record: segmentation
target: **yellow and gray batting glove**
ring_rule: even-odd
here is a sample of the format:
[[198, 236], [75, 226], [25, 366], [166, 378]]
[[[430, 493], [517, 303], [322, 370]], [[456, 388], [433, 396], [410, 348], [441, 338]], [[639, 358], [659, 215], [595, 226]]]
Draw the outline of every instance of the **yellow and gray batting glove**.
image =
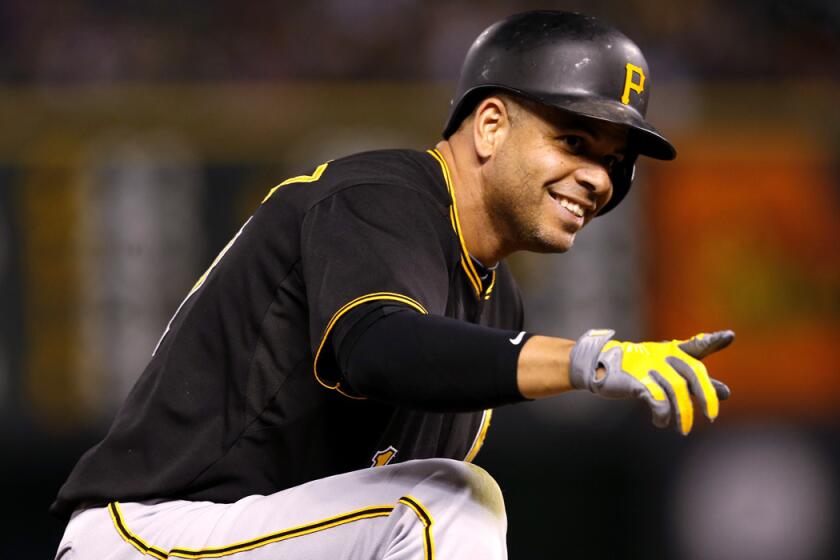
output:
[[[701, 360], [710, 354], [726, 347], [734, 340], [734, 332], [730, 330], [698, 335], [688, 340], [636, 343], [612, 341], [613, 329], [588, 330], [579, 338], [571, 353], [570, 380], [575, 389], [585, 389], [605, 398], [637, 398], [646, 402], [652, 410], [653, 422], [657, 427], [667, 427], [673, 416], [675, 428], [685, 436], [689, 433], [693, 424], [692, 394], [699, 402], [706, 417], [712, 422], [718, 416], [719, 400], [726, 400], [730, 394], [729, 388], [721, 382], [711, 378]], [[605, 374], [600, 378], [597, 372], [598, 368], [604, 368]]]

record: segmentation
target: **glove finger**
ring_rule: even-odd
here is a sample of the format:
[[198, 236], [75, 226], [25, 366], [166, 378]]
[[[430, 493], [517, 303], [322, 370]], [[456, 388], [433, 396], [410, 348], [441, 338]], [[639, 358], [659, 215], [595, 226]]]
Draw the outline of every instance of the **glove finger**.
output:
[[724, 330], [711, 333], [701, 333], [682, 343], [678, 347], [684, 352], [697, 359], [702, 359], [711, 354], [725, 348], [731, 344], [735, 337], [735, 333], [731, 330]]
[[687, 362], [675, 356], [668, 356], [665, 361], [687, 381], [690, 391], [701, 403], [704, 414], [712, 423], [718, 415], [719, 411], [719, 401], [714, 387], [712, 384], [705, 367], [701, 362], [693, 359], [693, 364]]
[[728, 399], [731, 395], [731, 391], [727, 385], [715, 379], [709, 379], [714, 387], [719, 400], [724, 401]]
[[636, 396], [645, 402], [650, 408], [652, 415], [652, 421], [654, 425], [659, 428], [664, 428], [669, 425], [671, 418], [671, 404], [667, 397], [661, 400], [657, 400], [648, 389], [643, 386], [637, 391]]
[[668, 397], [674, 416], [674, 427], [683, 435], [687, 435], [691, 430], [693, 423], [693, 407], [690, 398], [686, 382], [682, 377], [672, 370], [665, 369], [661, 372], [652, 369], [649, 374], [662, 388]]

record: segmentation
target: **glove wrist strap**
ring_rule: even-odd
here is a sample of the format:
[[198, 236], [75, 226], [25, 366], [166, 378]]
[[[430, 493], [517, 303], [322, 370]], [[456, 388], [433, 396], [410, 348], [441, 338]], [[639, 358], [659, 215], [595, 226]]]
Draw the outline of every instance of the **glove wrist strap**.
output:
[[570, 353], [570, 369], [569, 376], [571, 385], [576, 389], [585, 389], [593, 392], [593, 384], [600, 354], [604, 346], [614, 335], [616, 331], [609, 329], [590, 329], [580, 337]]

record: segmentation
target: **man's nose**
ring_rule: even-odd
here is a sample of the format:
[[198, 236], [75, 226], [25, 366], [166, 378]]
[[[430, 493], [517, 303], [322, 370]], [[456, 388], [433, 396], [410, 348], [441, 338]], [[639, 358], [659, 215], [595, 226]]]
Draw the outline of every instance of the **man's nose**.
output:
[[577, 182], [588, 190], [590, 198], [596, 201], [601, 201], [608, 197], [612, 190], [612, 180], [606, 168], [596, 162], [587, 161], [581, 163], [574, 173], [574, 176]]

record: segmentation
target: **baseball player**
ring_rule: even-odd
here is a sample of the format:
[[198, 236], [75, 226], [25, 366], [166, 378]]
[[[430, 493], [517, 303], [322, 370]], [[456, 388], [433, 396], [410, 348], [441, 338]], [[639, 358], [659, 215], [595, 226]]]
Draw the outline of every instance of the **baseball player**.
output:
[[524, 332], [521, 297], [503, 259], [514, 251], [565, 252], [581, 228], [613, 208], [628, 194], [638, 154], [666, 160], [675, 157], [674, 147], [644, 119], [651, 84], [648, 66], [638, 47], [619, 31], [593, 18], [573, 13], [538, 11], [514, 15], [485, 29], [468, 52], [440, 144], [424, 152], [385, 149], [325, 162], [274, 187], [182, 301], [105, 438], [81, 457], [50, 509], [70, 521], [56, 556], [62, 559], [218, 558], [395, 559], [506, 558], [506, 516], [500, 490], [489, 474], [471, 463], [487, 435], [492, 408], [580, 388], [608, 398], [637, 398], [649, 404], [655, 424], [690, 433], [696, 408], [712, 421], [729, 389], [709, 376], [700, 360], [733, 341], [729, 330], [678, 341], [632, 343], [613, 340], [613, 330], [594, 329], [568, 340]]

